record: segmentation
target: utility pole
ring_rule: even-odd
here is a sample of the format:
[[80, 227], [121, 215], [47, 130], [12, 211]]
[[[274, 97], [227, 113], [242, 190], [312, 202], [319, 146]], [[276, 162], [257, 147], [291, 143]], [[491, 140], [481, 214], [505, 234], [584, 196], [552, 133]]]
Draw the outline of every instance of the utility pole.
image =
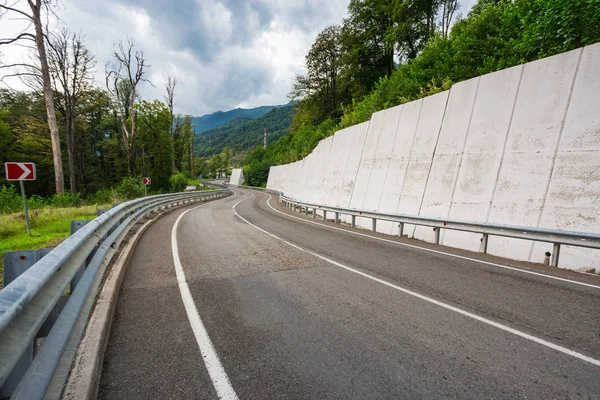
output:
[[263, 145], [265, 149], [267, 145], [267, 131], [265, 127], [264, 129], [264, 132]]

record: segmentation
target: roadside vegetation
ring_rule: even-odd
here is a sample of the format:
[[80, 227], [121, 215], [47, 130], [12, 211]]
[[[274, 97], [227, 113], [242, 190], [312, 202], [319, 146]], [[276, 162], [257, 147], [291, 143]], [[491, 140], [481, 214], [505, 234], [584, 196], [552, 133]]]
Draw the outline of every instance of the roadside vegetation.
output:
[[79, 194], [66, 193], [45, 197], [34, 194], [27, 199], [31, 226], [31, 237], [26, 233], [26, 224], [21, 195], [14, 186], [0, 186], [0, 283], [2, 279], [5, 251], [26, 250], [48, 247], [53, 247], [69, 236], [70, 224], [71, 220], [83, 219], [90, 220], [97, 216], [97, 210], [111, 208], [113, 204], [144, 196], [144, 188], [139, 178], [130, 178], [126, 177], [115, 188], [99, 190], [85, 199]]
[[4, 253], [8, 251], [23, 250], [29, 250], [48, 247], [53, 247], [69, 236], [70, 220], [90, 220], [95, 218], [97, 214], [97, 209], [110, 208], [112, 204], [83, 205], [78, 207], [64, 207], [58, 208], [51, 206], [46, 206], [31, 210], [30, 215], [32, 236], [27, 236], [25, 218], [22, 211], [20, 212], [0, 215], [0, 288], [2, 286], [4, 263]]
[[374, 112], [447, 90], [455, 83], [488, 73], [595, 43], [600, 41], [600, 0], [479, 0], [467, 16], [457, 16], [458, 0], [350, 0], [348, 16], [340, 25], [328, 27], [319, 34], [306, 57], [306, 74], [298, 76], [289, 97], [298, 100], [291, 133], [264, 148], [256, 148], [244, 161], [244, 174], [249, 185], [260, 186], [266, 183], [270, 166], [294, 162], [307, 156], [322, 139], [343, 128], [369, 120]]

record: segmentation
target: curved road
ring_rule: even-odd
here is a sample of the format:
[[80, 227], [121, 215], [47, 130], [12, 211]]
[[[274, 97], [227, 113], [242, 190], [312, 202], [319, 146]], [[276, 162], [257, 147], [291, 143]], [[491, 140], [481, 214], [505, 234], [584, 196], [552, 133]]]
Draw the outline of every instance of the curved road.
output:
[[178, 210], [157, 221], [144, 235], [134, 251], [121, 291], [104, 364], [99, 393], [100, 399], [137, 399], [160, 398], [183, 399], [276, 399], [521, 398], [600, 398], [600, 278], [523, 263], [513, 263], [487, 256], [376, 234], [310, 218], [284, 209], [267, 193], [234, 188], [234, 195], [222, 200]]

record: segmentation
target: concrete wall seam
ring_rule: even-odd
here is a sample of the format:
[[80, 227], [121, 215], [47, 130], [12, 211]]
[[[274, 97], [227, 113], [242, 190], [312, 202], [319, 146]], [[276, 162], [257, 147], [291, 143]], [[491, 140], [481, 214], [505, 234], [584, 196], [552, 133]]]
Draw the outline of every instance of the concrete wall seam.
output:
[[[308, 156], [297, 162], [271, 168], [267, 186], [300, 200], [343, 207], [391, 213], [588, 232], [600, 232], [600, 101], [600, 43], [491, 73], [452, 85], [450, 90], [373, 113], [369, 121], [343, 129], [322, 140]], [[552, 244], [495, 236], [491, 236], [488, 245], [489, 254], [540, 263], [546, 251], [552, 251]], [[592, 267], [600, 271], [600, 258], [595, 250], [569, 246], [561, 246], [561, 267]], [[442, 229], [441, 244], [473, 251], [481, 250], [481, 234]], [[405, 225], [404, 232], [417, 239], [432, 242], [436, 234], [429, 228]], [[398, 234], [398, 224], [380, 220], [376, 231], [388, 234]], [[357, 217], [359, 227], [371, 229], [371, 219]]]

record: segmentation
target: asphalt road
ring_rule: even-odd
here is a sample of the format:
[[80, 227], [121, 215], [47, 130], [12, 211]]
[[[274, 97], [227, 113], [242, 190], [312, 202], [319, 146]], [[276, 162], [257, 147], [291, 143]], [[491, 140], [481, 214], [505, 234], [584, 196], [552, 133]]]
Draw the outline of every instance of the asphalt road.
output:
[[[600, 278], [504, 260], [343, 227], [289, 212], [263, 192], [234, 189], [235, 195], [222, 200], [175, 211], [156, 222], [144, 235], [134, 251], [120, 294], [102, 374], [99, 399], [218, 399], [217, 387], [228, 387], [240, 399], [411, 399], [600, 398]], [[222, 369], [204, 352], [193, 314], [181, 299], [187, 287]], [[171, 240], [172, 228], [179, 218], [176, 234], [178, 257], [185, 278], [178, 283]], [[474, 259], [468, 260], [428, 250], [429, 248]], [[517, 270], [503, 268], [493, 263], [516, 266]]]

